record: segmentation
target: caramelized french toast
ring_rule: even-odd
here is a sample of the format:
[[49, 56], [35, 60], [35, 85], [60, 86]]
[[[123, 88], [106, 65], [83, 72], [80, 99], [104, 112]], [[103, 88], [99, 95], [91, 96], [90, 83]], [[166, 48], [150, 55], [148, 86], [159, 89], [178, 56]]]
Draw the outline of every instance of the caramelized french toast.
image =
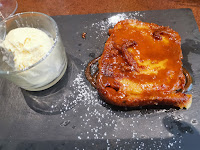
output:
[[109, 30], [110, 35], [105, 45], [104, 50], [101, 56], [98, 60], [98, 72], [93, 77], [86, 75], [86, 76], [97, 89], [101, 97], [108, 103], [119, 106], [136, 107], [150, 105], [169, 105], [181, 108], [189, 108], [192, 101], [192, 95], [186, 94], [182, 92], [186, 84], [186, 78], [183, 72], [182, 63], [181, 59], [183, 59], [181, 47], [181, 38], [177, 32], [168, 27], [160, 26], [153, 23], [147, 23], [136, 20], [129, 19], [121, 21], [114, 26], [114, 28]]

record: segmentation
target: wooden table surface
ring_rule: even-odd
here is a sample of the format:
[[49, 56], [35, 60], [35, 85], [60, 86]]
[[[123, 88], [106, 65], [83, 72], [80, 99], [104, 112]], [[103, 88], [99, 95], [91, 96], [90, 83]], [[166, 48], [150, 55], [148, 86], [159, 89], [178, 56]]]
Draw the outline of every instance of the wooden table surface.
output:
[[21, 12], [34, 11], [41, 12], [47, 14], [51, 16], [60, 15], [86, 14], [100, 13], [119, 12], [135, 11], [150, 10], [170, 9], [183, 8], [188, 8], [192, 9], [194, 15], [197, 22], [199, 29], [200, 27], [200, 0], [17, 0], [18, 2], [18, 7], [17, 12]]

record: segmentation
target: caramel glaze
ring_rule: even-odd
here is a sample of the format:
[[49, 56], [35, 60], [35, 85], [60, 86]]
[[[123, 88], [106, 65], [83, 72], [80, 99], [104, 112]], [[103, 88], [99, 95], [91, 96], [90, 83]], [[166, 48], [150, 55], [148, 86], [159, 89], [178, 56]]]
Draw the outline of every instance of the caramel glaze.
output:
[[[92, 76], [91, 71], [91, 67], [97, 63], [100, 58], [100, 56], [94, 59], [90, 62], [88, 64], [86, 68], [85, 73], [87, 79], [94, 88], [97, 88], [96, 84], [97, 80], [97, 77], [99, 73], [99, 70], [97, 70]], [[183, 73], [185, 76], [186, 82], [183, 88], [182, 88], [178, 90], [177, 91], [177, 92], [181, 92], [184, 93], [189, 91], [190, 86], [191, 86], [193, 81], [191, 76], [189, 72], [184, 68], [181, 69], [183, 69]]]
[[85, 71], [85, 74], [87, 79], [90, 83], [92, 86], [96, 88], [96, 81], [98, 73], [99, 73], [98, 70], [94, 73], [94, 75], [91, 74], [91, 66], [97, 63], [100, 58], [101, 57], [98, 57], [94, 59], [90, 62], [89, 62]]
[[[182, 51], [180, 46], [181, 42], [181, 39], [178, 33], [168, 27], [159, 26], [152, 23], [146, 23], [135, 20], [124, 20], [115, 25], [114, 29], [109, 30], [110, 37], [108, 39], [105, 45], [104, 51], [98, 62], [99, 64], [99, 70], [96, 81], [93, 77], [87, 77], [98, 90], [99, 94], [109, 103], [120, 106], [134, 107], [148, 105], [173, 105], [181, 108], [185, 107], [187, 108], [191, 105], [192, 96], [177, 91], [184, 91], [184, 86], [187, 85], [185, 77], [182, 67]], [[147, 62], [151, 64], [156, 64], [163, 61], [161, 68], [157, 67], [150, 70], [153, 72], [148, 72], [148, 66]], [[129, 87], [132, 82], [138, 86], [143, 91], [135, 92], [129, 90]], [[131, 83], [125, 82], [120, 82], [126, 80]], [[190, 76], [185, 75], [190, 79]]]

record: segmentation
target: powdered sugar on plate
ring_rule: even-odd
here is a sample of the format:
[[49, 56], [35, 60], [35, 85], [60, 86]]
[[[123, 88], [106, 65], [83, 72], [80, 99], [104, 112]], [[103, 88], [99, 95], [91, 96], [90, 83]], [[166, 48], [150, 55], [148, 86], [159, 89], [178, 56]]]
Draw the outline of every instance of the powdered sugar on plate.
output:
[[[133, 112], [120, 110], [114, 110], [107, 104], [103, 100], [99, 98], [98, 92], [89, 84], [87, 84], [87, 81], [84, 75], [84, 70], [81, 70], [74, 78], [72, 82], [71, 88], [74, 89], [73, 94], [67, 98], [73, 98], [74, 107], [69, 109], [70, 105], [66, 101], [62, 103], [67, 107], [60, 114], [61, 121], [60, 126], [63, 127], [72, 128], [70, 129], [78, 128], [76, 136], [77, 140], [96, 139], [106, 140], [108, 149], [110, 146], [110, 142], [115, 143], [115, 145], [121, 147], [125, 148], [133, 144], [137, 145], [136, 148], [142, 149], [146, 147], [145, 140], [150, 141], [153, 136], [152, 141], [155, 141], [153, 148], [163, 148], [162, 142], [158, 141], [163, 139], [161, 138], [166, 136], [165, 132], [156, 133], [158, 127], [161, 126], [165, 128], [162, 123], [162, 117], [157, 119], [160, 120], [160, 124], [156, 124], [154, 119], [149, 117], [152, 117], [152, 114], [166, 113], [164, 110], [160, 111], [154, 111], [148, 114], [144, 114], [138, 110]], [[182, 138], [178, 137], [173, 137], [173, 135], [168, 135], [169, 142], [168, 147], [173, 147], [173, 145], [180, 146]], [[141, 126], [141, 122], [148, 122], [155, 125], [146, 125], [148, 126], [143, 125], [144, 129], [144, 132], [138, 134], [138, 127]], [[125, 145], [121, 145], [127, 137], [131, 138], [127, 140]], [[76, 117], [74, 120], [69, 116], [72, 115]], [[148, 135], [144, 134], [148, 131]]]
[[141, 16], [139, 17], [143, 17], [143, 14], [142, 14], [138, 12], [133, 13], [135, 14], [131, 13], [128, 15], [124, 14], [126, 13], [119, 14], [109, 17], [107, 21], [109, 26], [113, 26], [119, 22], [119, 21], [127, 19], [137, 19], [137, 17]]
[[137, 19], [139, 17], [143, 17], [144, 15], [144, 13], [136, 12], [134, 13], [130, 13], [128, 14], [122, 13], [110, 16], [109, 18], [99, 21], [101, 22], [92, 23], [92, 27], [96, 26], [97, 27], [101, 27], [98, 29], [102, 30], [106, 30], [110, 27], [114, 27], [114, 25], [118, 23], [120, 21], [127, 19]]
[[[91, 29], [92, 31], [96, 31], [97, 34], [96, 39], [97, 39], [102, 35], [108, 34], [107, 33], [109, 28], [113, 28], [115, 24], [116, 24], [120, 21], [127, 19], [136, 19], [143, 18], [145, 15], [145, 13], [137, 12], [137, 11], [133, 13], [121, 13], [113, 15], [110, 16], [110, 17], [102, 19], [101, 21], [95, 22], [91, 24]], [[94, 27], [95, 29], [95, 30], [93, 29]]]

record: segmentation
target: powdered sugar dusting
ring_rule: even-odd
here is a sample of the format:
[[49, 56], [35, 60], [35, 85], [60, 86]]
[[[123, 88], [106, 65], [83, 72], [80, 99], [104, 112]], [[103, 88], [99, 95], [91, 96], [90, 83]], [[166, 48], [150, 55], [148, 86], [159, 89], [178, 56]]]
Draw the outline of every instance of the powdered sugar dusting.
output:
[[[107, 34], [109, 28], [113, 28], [115, 24], [116, 24], [120, 21], [127, 19], [136, 19], [143, 18], [145, 15], [145, 13], [137, 12], [137, 11], [133, 13], [121, 13], [113, 15], [107, 18], [97, 22], [92, 23], [91, 25], [91, 29], [92, 31], [96, 31], [97, 34], [96, 39], [100, 38], [103, 34], [104, 37], [106, 33]], [[96, 29], [93, 29], [94, 28]]]
[[124, 14], [118, 14], [113, 16], [109, 18], [108, 19], [108, 24], [113, 26], [119, 22], [120, 21], [126, 19], [128, 19], [128, 16], [127, 15], [123, 13]]
[[[112, 108], [99, 98], [98, 93], [88, 82], [85, 78], [84, 74], [84, 70], [81, 70], [74, 78], [72, 82], [71, 86], [74, 90], [70, 97], [71, 99], [73, 96], [73, 102], [72, 102], [75, 106], [69, 109], [69, 105], [66, 100], [65, 103], [66, 109], [62, 111], [60, 115], [61, 120], [60, 127], [71, 127], [72, 129], [77, 128], [79, 129], [76, 134], [76, 140], [85, 140], [89, 139], [100, 140], [98, 139], [105, 140], [107, 145], [107, 149], [111, 148], [110, 142], [116, 144], [116, 148], [120, 148], [125, 149], [131, 145], [136, 145], [132, 148], [143, 149], [149, 144], [145, 144], [145, 141], [156, 141], [150, 146], [155, 149], [159, 148], [162, 149], [163, 147], [172, 148], [174, 145], [181, 148], [182, 137], [176, 137], [172, 134], [168, 135], [167, 140], [169, 145], [165, 145], [159, 140], [165, 140], [166, 136], [166, 132], [162, 131], [157, 135], [157, 129], [161, 127], [165, 128], [166, 126], [162, 126], [162, 119], [164, 118], [159, 117], [160, 123], [156, 124], [154, 118], [150, 118], [152, 114], [166, 113], [166, 110], [154, 111], [150, 113], [143, 113], [139, 111], [134, 111], [132, 112], [120, 110], [113, 110]], [[69, 115], [76, 116], [76, 119], [69, 119]], [[141, 125], [141, 122], [149, 122], [145, 125]], [[137, 129], [141, 126], [142, 127], [144, 131]], [[174, 117], [176, 120], [180, 119], [180, 117]], [[96, 144], [91, 142], [91, 146]], [[139, 130], [142, 133], [138, 133]], [[148, 124], [151, 124], [150, 127]], [[128, 137], [131, 139], [127, 139]], [[126, 141], [122, 140], [126, 139]], [[126, 142], [126, 144], [123, 143]]]

